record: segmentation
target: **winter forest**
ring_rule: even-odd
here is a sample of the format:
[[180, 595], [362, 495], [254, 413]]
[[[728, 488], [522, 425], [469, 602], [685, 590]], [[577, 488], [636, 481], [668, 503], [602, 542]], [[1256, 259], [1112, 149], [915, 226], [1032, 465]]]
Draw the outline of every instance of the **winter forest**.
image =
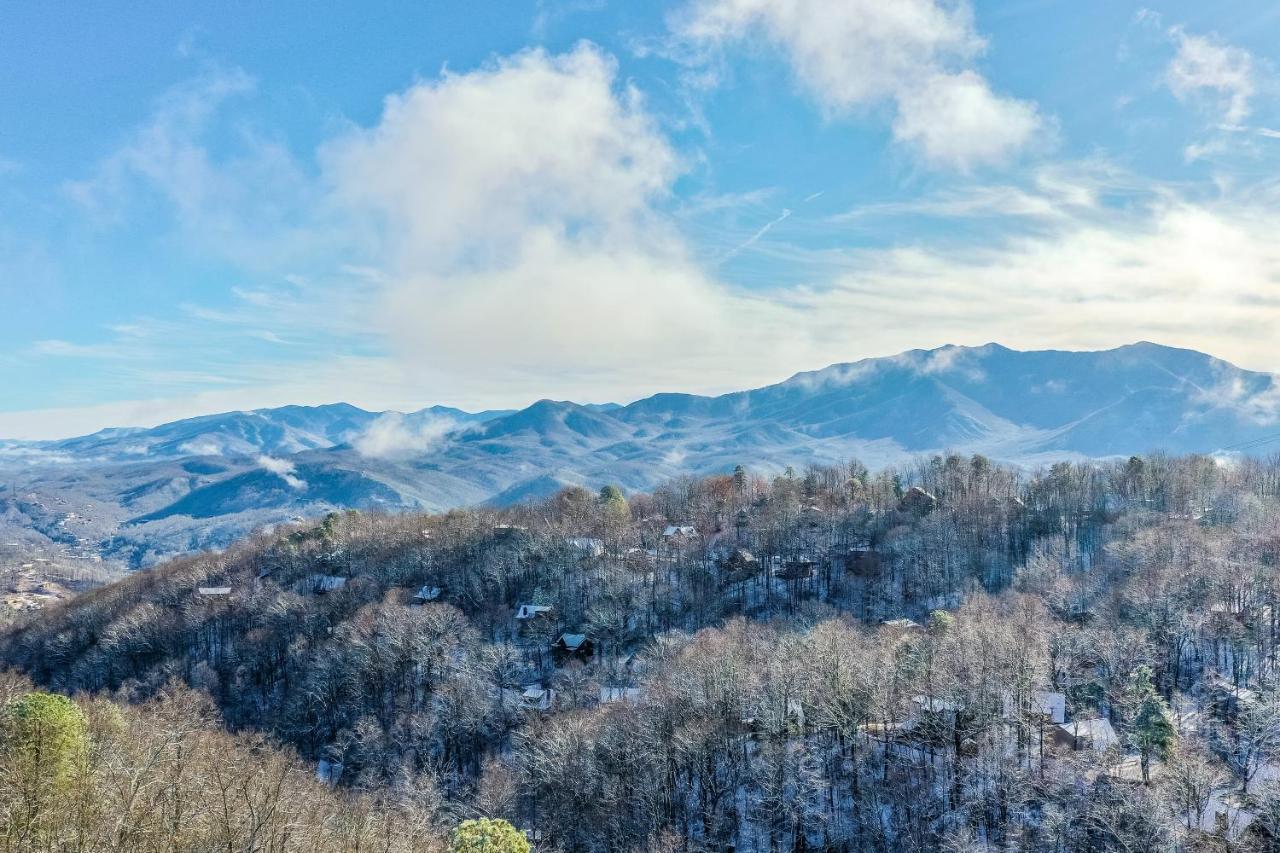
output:
[[1155, 455], [1110, 463], [1058, 464], [1032, 475], [979, 457], [939, 456], [875, 475], [857, 463], [757, 477], [742, 466], [723, 476], [677, 479], [647, 495], [568, 488], [540, 504], [438, 515], [343, 513], [262, 533], [223, 552], [185, 557], [13, 622], [0, 640], [7, 666], [3, 840], [6, 850], [508, 850], [466, 844], [457, 827], [504, 820], [514, 827], [510, 848], [581, 853], [639, 851], [1168, 851], [1273, 849], [1280, 837], [1280, 691], [1275, 666], [1280, 627], [1280, 462]]

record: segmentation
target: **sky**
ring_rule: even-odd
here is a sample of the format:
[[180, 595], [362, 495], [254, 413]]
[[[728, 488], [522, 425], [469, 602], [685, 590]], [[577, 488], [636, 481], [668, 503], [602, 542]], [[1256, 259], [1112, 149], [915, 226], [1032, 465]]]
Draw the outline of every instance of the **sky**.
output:
[[743, 0], [336, 3], [141, 2], [0, 5], [0, 336], [0, 438], [50, 438], [228, 410], [344, 401], [372, 409], [517, 407], [542, 398], [627, 402], [659, 391], [718, 392], [768, 384], [807, 369], [915, 348], [997, 342], [1020, 349], [1097, 349], [1143, 340], [1196, 348], [1249, 368], [1280, 371], [1280, 7], [1260, 0], [1131, 3], [1120, 0]]

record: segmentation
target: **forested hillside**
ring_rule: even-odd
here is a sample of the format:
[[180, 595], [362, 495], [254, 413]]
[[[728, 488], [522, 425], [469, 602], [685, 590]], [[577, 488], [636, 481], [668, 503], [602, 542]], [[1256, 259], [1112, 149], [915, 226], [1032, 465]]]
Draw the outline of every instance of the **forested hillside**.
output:
[[230, 731], [266, 735], [303, 754], [326, 784], [396, 801], [436, 795], [435, 826], [477, 817], [509, 818], [544, 850], [572, 852], [670, 850], [1084, 850], [1266, 849], [1280, 827], [1280, 694], [1274, 687], [1280, 535], [1280, 462], [1153, 456], [1106, 464], [1060, 464], [1031, 476], [978, 457], [940, 457], [874, 475], [856, 462], [759, 478], [740, 468], [725, 476], [676, 480], [645, 495], [569, 488], [538, 504], [436, 515], [344, 513], [274, 531], [219, 553], [183, 558], [34, 615], [0, 637], [2, 659], [46, 688], [150, 701], [176, 680], [208, 695]]

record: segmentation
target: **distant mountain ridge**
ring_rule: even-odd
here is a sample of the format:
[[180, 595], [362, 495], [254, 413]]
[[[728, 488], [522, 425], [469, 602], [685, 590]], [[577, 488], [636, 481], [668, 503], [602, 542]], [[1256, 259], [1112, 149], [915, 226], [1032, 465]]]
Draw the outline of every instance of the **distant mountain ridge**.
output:
[[97, 503], [111, 541], [162, 543], [175, 551], [217, 543], [230, 531], [332, 508], [442, 508], [487, 502], [508, 503], [548, 494], [563, 485], [614, 483], [641, 490], [677, 474], [723, 471], [740, 462], [761, 471], [858, 457], [874, 468], [939, 451], [980, 452], [1002, 460], [1032, 464], [1064, 458], [1094, 458], [1162, 450], [1177, 453], [1280, 449], [1280, 381], [1271, 374], [1248, 371], [1202, 353], [1144, 342], [1098, 352], [1015, 351], [996, 344], [917, 350], [800, 373], [772, 386], [715, 396], [662, 393], [625, 405], [542, 400], [521, 410], [472, 413], [438, 406], [407, 414], [370, 412], [342, 403], [312, 407], [298, 406], [211, 415], [145, 429], [117, 429], [55, 442], [0, 442], [0, 474], [31, 493], [54, 495], [68, 506]]

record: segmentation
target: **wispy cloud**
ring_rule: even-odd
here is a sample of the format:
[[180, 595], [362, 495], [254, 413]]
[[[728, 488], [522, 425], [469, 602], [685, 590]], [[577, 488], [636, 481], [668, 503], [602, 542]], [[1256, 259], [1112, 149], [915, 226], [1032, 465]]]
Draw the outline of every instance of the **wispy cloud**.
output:
[[820, 0], [692, 0], [670, 18], [675, 37], [691, 48], [694, 60], [705, 65], [715, 60], [711, 53], [735, 43], [758, 40], [778, 48], [787, 59], [796, 78], [829, 115], [843, 115], [887, 102], [894, 105], [893, 134], [898, 141], [911, 147], [931, 166], [966, 171], [980, 166], [1003, 163], [1029, 145], [1045, 124], [1035, 103], [998, 94], [972, 64], [986, 44], [975, 29], [970, 4], [920, 0], [903, 0], [890, 4], [868, 0], [834, 4]]

